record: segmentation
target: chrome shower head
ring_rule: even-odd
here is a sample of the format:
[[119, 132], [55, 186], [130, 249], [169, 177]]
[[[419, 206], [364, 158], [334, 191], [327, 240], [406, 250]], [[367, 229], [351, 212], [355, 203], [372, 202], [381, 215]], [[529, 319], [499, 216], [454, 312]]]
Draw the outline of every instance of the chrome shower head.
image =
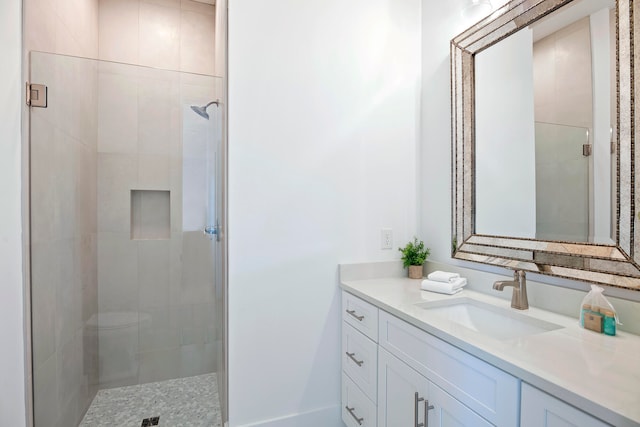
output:
[[191, 108], [195, 113], [204, 118], [208, 120], [209, 120], [210, 117], [206, 110], [210, 105], [214, 104], [219, 107], [219, 102], [217, 99], [216, 101], [212, 101], [207, 104], [204, 106], [191, 106]]

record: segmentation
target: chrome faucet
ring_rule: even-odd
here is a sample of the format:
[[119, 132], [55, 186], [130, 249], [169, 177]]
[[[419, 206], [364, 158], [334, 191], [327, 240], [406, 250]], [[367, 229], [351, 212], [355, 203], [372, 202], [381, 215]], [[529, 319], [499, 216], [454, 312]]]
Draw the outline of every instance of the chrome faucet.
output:
[[514, 270], [514, 281], [496, 281], [493, 285], [493, 289], [500, 291], [502, 291], [505, 286], [514, 286], [511, 303], [511, 307], [520, 310], [524, 310], [529, 308], [526, 285], [526, 279], [525, 272], [521, 270]]

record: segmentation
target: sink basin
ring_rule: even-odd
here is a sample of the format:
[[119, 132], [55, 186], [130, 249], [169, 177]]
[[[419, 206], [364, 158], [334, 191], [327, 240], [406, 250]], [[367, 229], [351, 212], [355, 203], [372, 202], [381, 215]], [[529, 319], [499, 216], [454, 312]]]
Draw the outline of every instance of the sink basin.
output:
[[456, 299], [417, 303], [416, 306], [434, 315], [495, 339], [500, 340], [506, 340], [524, 336], [542, 333], [562, 328], [562, 326], [524, 315], [512, 309], [503, 308], [469, 298], [454, 298]]

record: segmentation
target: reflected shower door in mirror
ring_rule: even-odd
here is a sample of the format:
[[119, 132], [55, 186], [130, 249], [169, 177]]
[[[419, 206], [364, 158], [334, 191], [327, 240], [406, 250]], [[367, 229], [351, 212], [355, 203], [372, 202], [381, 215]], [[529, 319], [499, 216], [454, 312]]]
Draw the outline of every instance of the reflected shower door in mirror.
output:
[[614, 0], [576, 0], [533, 23], [475, 55], [475, 89], [476, 139], [475, 164], [476, 234], [523, 237], [552, 241], [615, 243], [616, 199], [616, 157], [614, 140], [616, 123], [616, 27], [615, 4]]

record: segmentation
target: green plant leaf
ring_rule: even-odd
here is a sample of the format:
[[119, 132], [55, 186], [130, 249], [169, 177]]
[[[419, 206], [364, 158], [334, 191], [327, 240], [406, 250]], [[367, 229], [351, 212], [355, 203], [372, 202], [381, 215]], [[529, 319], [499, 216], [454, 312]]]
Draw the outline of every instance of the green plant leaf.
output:
[[402, 253], [402, 257], [403, 265], [405, 268], [412, 265], [418, 266], [423, 265], [430, 253], [430, 248], [425, 248], [424, 241], [419, 241], [415, 236], [413, 241], [408, 242], [404, 248], [397, 248]]

